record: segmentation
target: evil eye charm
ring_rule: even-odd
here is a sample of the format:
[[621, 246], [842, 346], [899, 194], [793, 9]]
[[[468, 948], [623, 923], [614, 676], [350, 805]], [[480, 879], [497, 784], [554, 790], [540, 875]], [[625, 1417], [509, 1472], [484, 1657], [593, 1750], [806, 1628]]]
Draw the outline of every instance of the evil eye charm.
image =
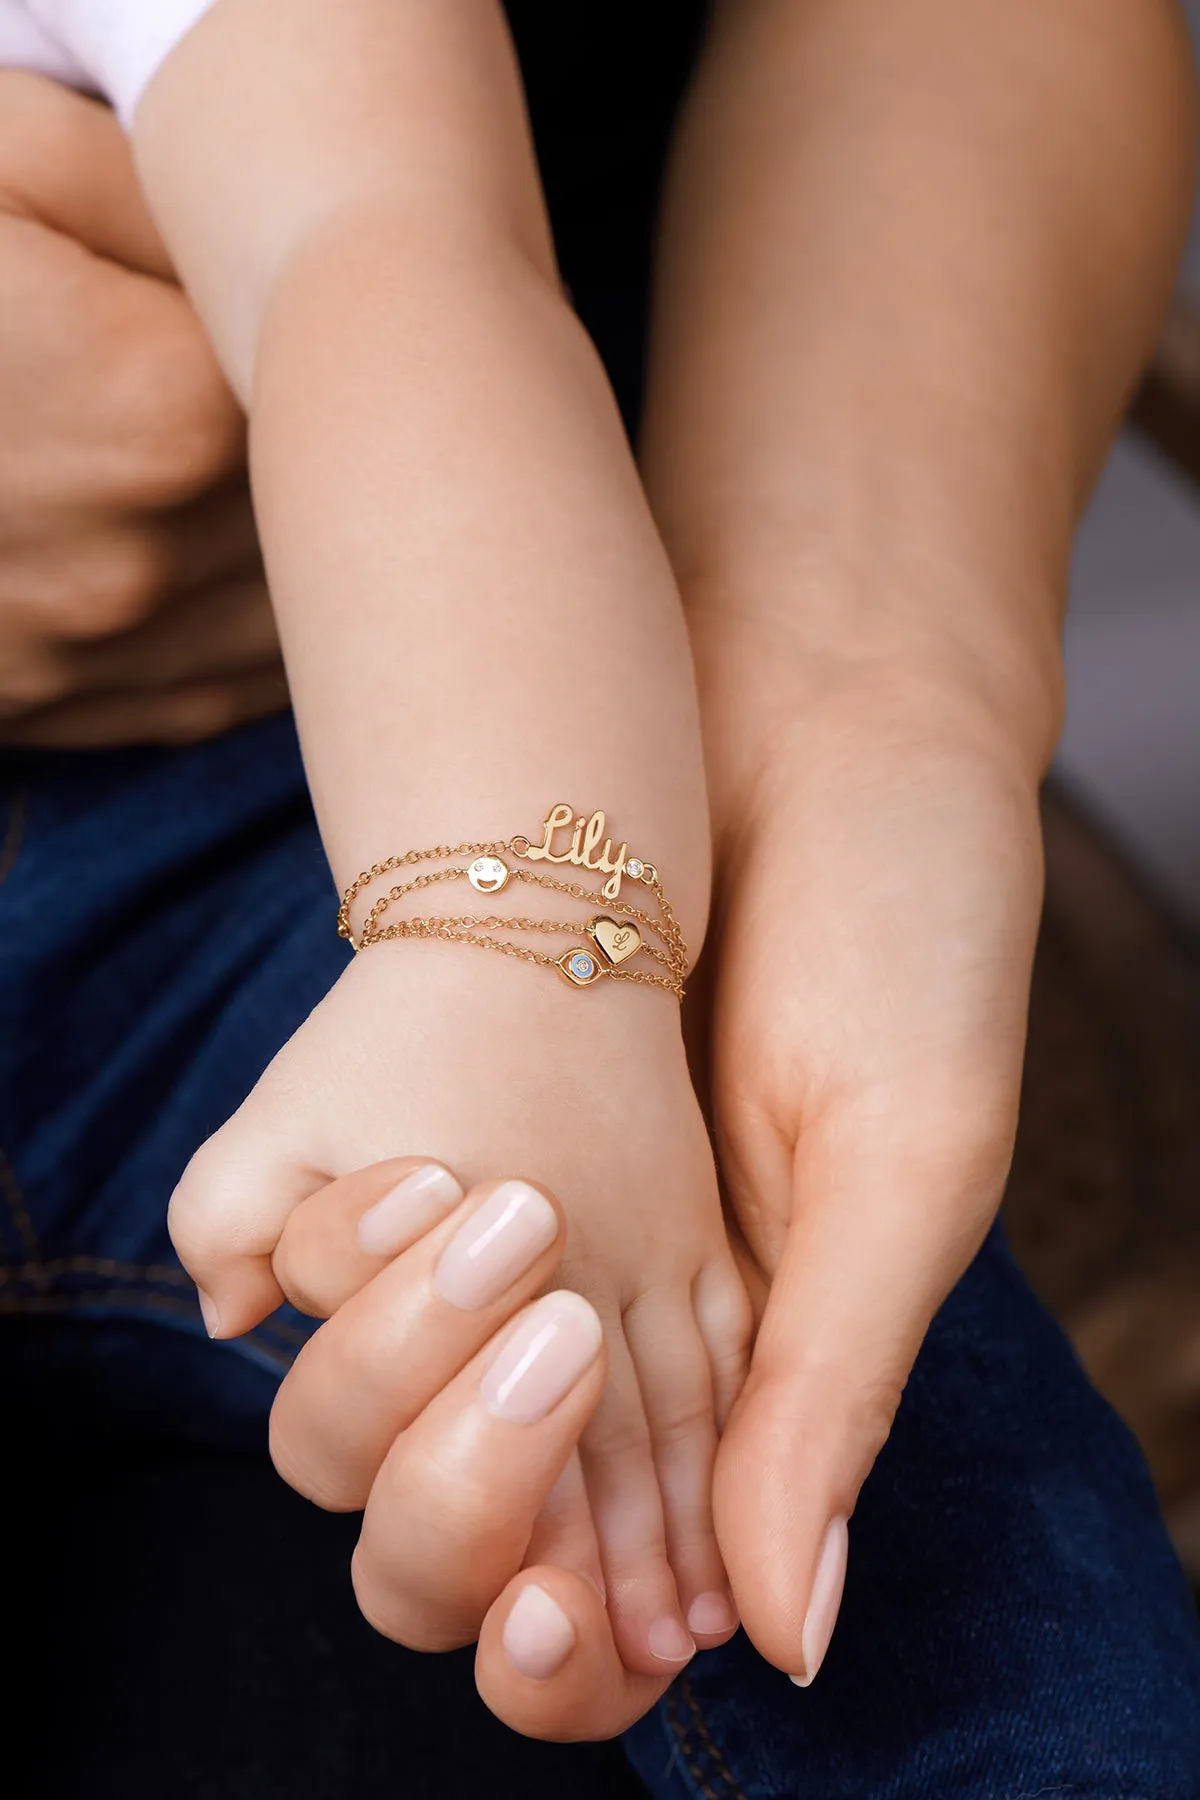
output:
[[467, 870], [467, 876], [470, 883], [478, 892], [485, 894], [493, 894], [502, 890], [509, 880], [510, 872], [508, 865], [499, 857], [494, 855], [482, 855], [474, 860]]
[[600, 978], [604, 971], [597, 956], [593, 951], [577, 947], [568, 950], [558, 959], [556, 965], [566, 981], [577, 987], [586, 987]]

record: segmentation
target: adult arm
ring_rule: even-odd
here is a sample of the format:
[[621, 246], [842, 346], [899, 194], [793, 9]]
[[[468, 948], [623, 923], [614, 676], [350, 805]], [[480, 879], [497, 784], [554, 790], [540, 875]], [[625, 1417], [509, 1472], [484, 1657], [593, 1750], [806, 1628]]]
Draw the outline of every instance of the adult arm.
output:
[[725, 0], [682, 119], [665, 213], [644, 459], [645, 478], [688, 608], [700, 682], [718, 863], [713, 1074], [723, 1169], [748, 1247], [772, 1289], [752, 1368], [718, 1463], [718, 1532], [746, 1624], [760, 1650], [799, 1679], [811, 1679], [832, 1623], [845, 1551], [844, 1520], [883, 1440], [930, 1317], [975, 1250], [1000, 1201], [1015, 1125], [1041, 874], [1036, 792], [1058, 732], [1062, 693], [1059, 636], [1072, 531], [1131, 387], [1153, 343], [1181, 243], [1192, 185], [1194, 109], [1189, 48], [1177, 10], [1163, 0], [1012, 0], [964, 7], [951, 0]]

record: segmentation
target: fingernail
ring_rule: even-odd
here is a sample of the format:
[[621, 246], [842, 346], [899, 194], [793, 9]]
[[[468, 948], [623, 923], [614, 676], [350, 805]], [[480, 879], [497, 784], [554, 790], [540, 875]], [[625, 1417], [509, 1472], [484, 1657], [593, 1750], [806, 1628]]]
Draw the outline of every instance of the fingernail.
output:
[[509, 1660], [519, 1673], [531, 1679], [546, 1680], [559, 1669], [575, 1645], [576, 1635], [570, 1619], [547, 1592], [537, 1584], [530, 1584], [522, 1590], [509, 1613], [502, 1634], [502, 1642]]
[[219, 1329], [219, 1313], [215, 1303], [204, 1291], [197, 1289], [197, 1295], [199, 1307], [206, 1330], [210, 1338], [215, 1338]]
[[728, 1597], [720, 1592], [714, 1591], [701, 1594], [694, 1599], [687, 1613], [687, 1626], [691, 1632], [700, 1635], [715, 1635], [731, 1631], [737, 1625], [737, 1615]]
[[586, 1299], [562, 1290], [546, 1296], [529, 1310], [481, 1381], [481, 1395], [490, 1412], [515, 1423], [534, 1423], [546, 1415], [569, 1391], [599, 1353], [603, 1334], [599, 1318]]
[[370, 1256], [393, 1256], [407, 1248], [463, 1200], [465, 1191], [449, 1170], [439, 1164], [430, 1163], [414, 1169], [360, 1217], [356, 1231], [360, 1248]]
[[695, 1654], [696, 1645], [677, 1618], [665, 1616], [651, 1623], [647, 1633], [647, 1643], [652, 1655], [665, 1662], [680, 1664], [686, 1662]]
[[820, 1551], [802, 1635], [802, 1651], [805, 1673], [789, 1677], [796, 1686], [806, 1687], [811, 1684], [823, 1662], [834, 1628], [842, 1596], [848, 1558], [848, 1527], [845, 1518], [835, 1518], [828, 1527]]
[[552, 1205], [537, 1189], [521, 1181], [503, 1182], [457, 1232], [440, 1257], [434, 1276], [435, 1289], [453, 1305], [467, 1310], [483, 1307], [501, 1296], [555, 1240], [559, 1221]]

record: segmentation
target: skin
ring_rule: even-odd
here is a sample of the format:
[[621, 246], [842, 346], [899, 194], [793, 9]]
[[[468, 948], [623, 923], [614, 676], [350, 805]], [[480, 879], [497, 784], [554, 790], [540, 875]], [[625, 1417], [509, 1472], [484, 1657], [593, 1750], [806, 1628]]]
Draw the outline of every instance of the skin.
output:
[[6, 327], [0, 342], [0, 407], [6, 428], [0, 443], [0, 742], [71, 747], [143, 742], [186, 743], [285, 705], [287, 696], [246, 481], [244, 422], [193, 309], [175, 284], [132, 168], [126, 138], [107, 109], [46, 81], [0, 70], [0, 300]]
[[[220, 0], [170, 56], [138, 106], [134, 154], [155, 218], [250, 421], [250, 461], [260, 533], [314, 806], [337, 886], [396, 849], [525, 831], [535, 840], [554, 801], [607, 809], [611, 829], [659, 866], [693, 957], [703, 940], [710, 880], [710, 836], [693, 669], [679, 596], [600, 362], [558, 282], [511, 47], [493, 1], [306, 1], [282, 14], [272, 0]], [[736, 1620], [712, 1521], [712, 1474], [722, 1396], [743, 1374], [752, 1318], [724, 1227], [710, 1144], [689, 1076], [677, 1004], [664, 992], [606, 982], [584, 995], [517, 961], [427, 941], [383, 944], [358, 957], [277, 1058], [234, 1118], [194, 1158], [171, 1203], [172, 1238], [225, 1336], [243, 1332], [279, 1304], [270, 1258], [292, 1207], [326, 1181], [392, 1154], [432, 1153], [474, 1179], [509, 1170], [539, 1181], [558, 1195], [570, 1224], [560, 1279], [592, 1302], [605, 1325], [609, 1378], [580, 1444], [584, 1506], [596, 1535], [613, 1626], [626, 1664], [651, 1676], [732, 1633]], [[598, 906], [522, 887], [516, 913], [583, 920]], [[210, 101], [220, 91], [224, 128], [213, 138]]]
[[677, 139], [663, 234], [644, 460], [647, 487], [685, 596], [698, 671], [718, 866], [711, 1074], [721, 1165], [735, 1217], [771, 1297], [716, 1469], [718, 1535], [747, 1630], [766, 1658], [793, 1672], [819, 1548], [829, 1520], [847, 1515], [885, 1437], [930, 1317], [981, 1241], [1003, 1193], [1015, 1129], [1042, 868], [1036, 792], [1058, 734], [1062, 687], [1059, 634], [1073, 530], [1135, 380], [1155, 341], [1187, 224], [1194, 178], [1195, 106], [1189, 40], [1173, 7], [1134, 0], [1023, 0], [966, 11], [949, 0], [755, 2], [723, 7]]
[[[1166, 6], [1127, 3], [994, 8], [963, 26], [950, 6], [907, 0], [887, 12], [843, 5], [728, 7], [684, 121], [668, 214], [645, 465], [648, 491], [686, 601], [697, 662], [718, 862], [713, 1084], [724, 1171], [755, 1275], [775, 1278], [751, 1373], [716, 1467], [720, 1541], [751, 1636], [779, 1666], [795, 1673], [816, 1548], [830, 1514], [851, 1510], [932, 1310], [981, 1237], [1001, 1191], [1011, 1140], [1040, 872], [1034, 801], [1060, 711], [1057, 627], [1070, 532], [1130, 383], [1153, 338], [1187, 207], [1193, 107], [1178, 20]], [[561, 1570], [539, 1574], [576, 1625], [575, 1647], [553, 1679], [523, 1682], [503, 1655], [502, 1622], [529, 1573], [496, 1567], [479, 1645], [480, 1688], [508, 1722], [539, 1735], [604, 1735], [654, 1698], [654, 1679], [622, 1671], [598, 1594], [564, 1550]], [[446, 1539], [445, 1575], [487, 1535], [479, 1521]], [[425, 1592], [420, 1630], [437, 1639], [440, 1601]], [[860, 279], [864, 242], [877, 278]]]

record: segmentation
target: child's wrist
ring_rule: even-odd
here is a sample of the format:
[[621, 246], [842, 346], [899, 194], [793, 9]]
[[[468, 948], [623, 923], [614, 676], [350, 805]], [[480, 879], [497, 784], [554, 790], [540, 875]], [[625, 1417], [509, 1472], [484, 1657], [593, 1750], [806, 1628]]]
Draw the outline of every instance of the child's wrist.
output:
[[555, 976], [579, 989], [605, 982], [663, 988], [680, 1001], [700, 944], [689, 944], [662, 871], [638, 846], [606, 829], [605, 811], [578, 812], [569, 802], [556, 802], [532, 832], [396, 848], [362, 869], [343, 887], [335, 928], [360, 953], [383, 943], [433, 941], [446, 949], [491, 951]]

